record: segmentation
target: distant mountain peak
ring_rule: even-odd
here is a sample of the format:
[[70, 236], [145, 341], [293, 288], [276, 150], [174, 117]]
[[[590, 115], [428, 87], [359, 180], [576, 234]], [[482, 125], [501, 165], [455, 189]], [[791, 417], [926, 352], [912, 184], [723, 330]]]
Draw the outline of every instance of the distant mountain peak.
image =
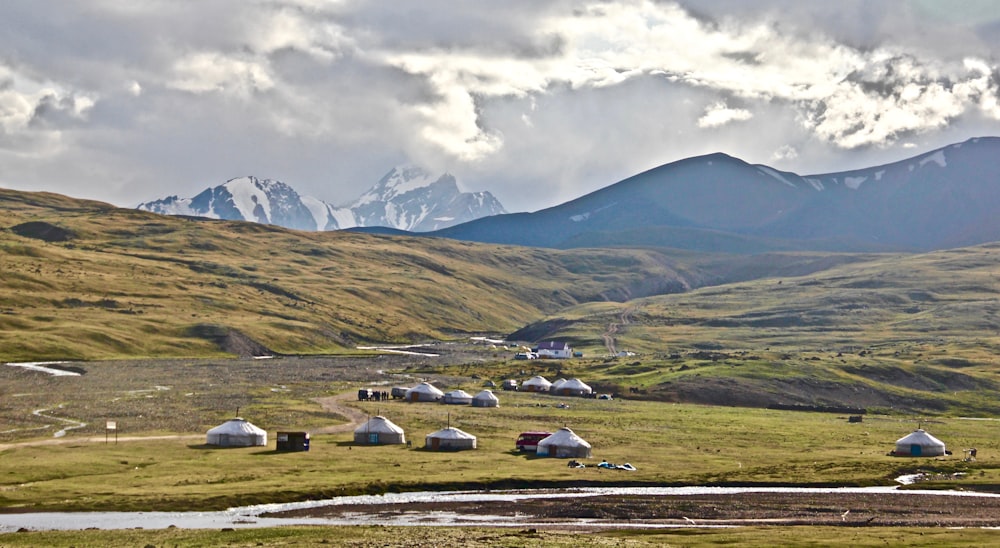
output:
[[345, 207], [337, 207], [312, 197], [299, 195], [292, 187], [278, 180], [262, 179], [250, 175], [231, 179], [219, 186], [208, 188], [192, 198], [180, 198], [176, 195], [140, 204], [136, 208], [163, 214], [199, 216], [218, 219], [239, 220], [278, 225], [301, 230], [326, 230], [378, 226], [410, 231], [431, 231], [485, 216], [505, 213], [504, 207], [489, 192], [467, 193], [461, 191], [454, 176], [446, 173], [436, 176], [416, 165], [402, 165], [392, 169], [357, 200]]
[[489, 192], [466, 193], [461, 191], [454, 176], [448, 173], [436, 176], [417, 166], [405, 165], [393, 168], [371, 189], [360, 197], [352, 207], [359, 221], [358, 226], [381, 226], [419, 232], [435, 230], [487, 216], [506, 213], [499, 201]]

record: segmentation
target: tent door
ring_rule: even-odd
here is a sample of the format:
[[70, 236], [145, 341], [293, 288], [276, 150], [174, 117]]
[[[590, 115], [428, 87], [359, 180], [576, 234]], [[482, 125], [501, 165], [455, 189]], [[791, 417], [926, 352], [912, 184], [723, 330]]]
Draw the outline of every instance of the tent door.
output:
[[368, 443], [372, 445], [375, 445], [379, 443], [378, 437], [379, 439], [378, 432], [368, 433]]
[[911, 444], [911, 455], [914, 456], [921, 456], [922, 452], [921, 450], [921, 446], [918, 444]]
[[432, 438], [432, 447], [431, 445], [432, 450], [439, 450], [440, 446], [440, 439], [438, 438]]

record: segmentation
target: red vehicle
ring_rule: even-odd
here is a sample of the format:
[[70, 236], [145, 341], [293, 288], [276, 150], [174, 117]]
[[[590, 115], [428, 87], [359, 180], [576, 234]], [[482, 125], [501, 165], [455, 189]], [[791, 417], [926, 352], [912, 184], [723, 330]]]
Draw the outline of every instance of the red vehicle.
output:
[[536, 452], [538, 442], [551, 435], [551, 432], [533, 431], [529, 432], [524, 432], [519, 435], [516, 441], [516, 450], [524, 452]]

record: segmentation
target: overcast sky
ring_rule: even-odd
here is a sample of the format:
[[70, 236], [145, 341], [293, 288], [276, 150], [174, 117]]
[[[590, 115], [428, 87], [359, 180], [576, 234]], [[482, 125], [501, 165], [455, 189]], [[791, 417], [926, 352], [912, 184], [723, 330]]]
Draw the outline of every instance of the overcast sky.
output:
[[310, 0], [4, 0], [0, 7], [0, 186], [23, 190], [45, 190], [127, 206], [173, 194], [186, 197], [244, 174], [284, 181], [302, 193], [339, 205], [354, 200], [396, 164], [411, 163], [456, 175], [464, 191], [490, 190], [511, 211], [531, 211], [567, 201], [650, 168], [695, 155], [718, 152], [806, 175], [888, 163], [976, 136], [1000, 135], [1000, 3], [992, 0], [692, 0], [672, 1], [414, 0], [332, 1]]

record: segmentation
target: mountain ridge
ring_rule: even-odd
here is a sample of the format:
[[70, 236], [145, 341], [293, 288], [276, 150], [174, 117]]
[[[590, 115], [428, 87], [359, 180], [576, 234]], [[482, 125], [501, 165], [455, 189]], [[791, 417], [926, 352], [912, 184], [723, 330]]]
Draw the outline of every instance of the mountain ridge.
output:
[[208, 188], [191, 198], [181, 198], [176, 195], [141, 203], [135, 208], [160, 214], [193, 216], [271, 224], [299, 230], [323, 231], [364, 227], [382, 227], [417, 232], [437, 230], [484, 216], [506, 213], [501, 203], [487, 191], [469, 193], [461, 191], [454, 176], [446, 173], [436, 177], [416, 166], [398, 166], [391, 170], [359, 198], [346, 206], [339, 207], [310, 196], [302, 196], [289, 185], [278, 180], [262, 179], [250, 175], [231, 179], [224, 184]]
[[[835, 251], [920, 251], [981, 243], [1000, 239], [1000, 218], [992, 214], [1000, 208], [1000, 167], [993, 159], [1000, 156], [1000, 137], [980, 137], [888, 164], [846, 171], [804, 176], [744, 161], [722, 153], [691, 157], [653, 168], [573, 200], [531, 213], [517, 213], [483, 218], [433, 232], [426, 235], [489, 243], [562, 248], [586, 247], [599, 240], [602, 245], [630, 245], [640, 233], [646, 245], [657, 245], [657, 241], [672, 242], [673, 246], [700, 251], [739, 251], [711, 245], [712, 236], [722, 234], [754, 241], [753, 250], [801, 249]], [[679, 232], [687, 232], [687, 240], [676, 237]]]

